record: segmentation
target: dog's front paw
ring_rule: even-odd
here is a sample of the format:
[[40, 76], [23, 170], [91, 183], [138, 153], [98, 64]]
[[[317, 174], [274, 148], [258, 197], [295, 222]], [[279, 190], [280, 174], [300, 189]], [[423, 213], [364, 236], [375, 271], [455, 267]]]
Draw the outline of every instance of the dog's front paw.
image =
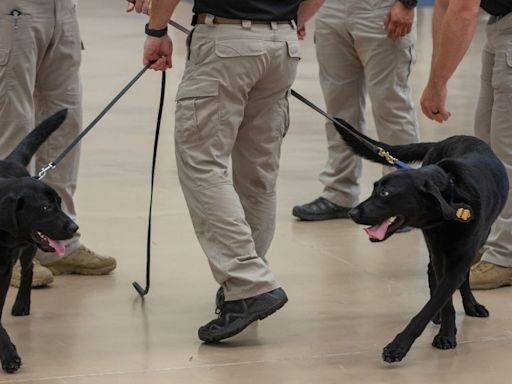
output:
[[387, 345], [383, 350], [382, 357], [385, 362], [390, 363], [398, 362], [402, 360], [405, 356], [409, 350], [410, 346], [404, 345], [396, 340]]
[[432, 344], [435, 348], [446, 350], [448, 349], [452, 349], [456, 348], [457, 344], [455, 335], [450, 336], [437, 334], [434, 338]]
[[11, 312], [12, 316], [28, 316], [30, 313], [30, 304], [22, 303], [16, 301], [13, 306]]
[[489, 312], [486, 308], [486, 307], [478, 303], [468, 305], [464, 306], [465, 313], [469, 316], [474, 317], [489, 317]]
[[13, 373], [15, 372], [21, 367], [22, 363], [21, 359], [17, 353], [16, 348], [14, 344], [12, 344], [12, 349], [11, 349], [5, 353], [1, 360], [3, 370], [7, 372], [8, 373]]

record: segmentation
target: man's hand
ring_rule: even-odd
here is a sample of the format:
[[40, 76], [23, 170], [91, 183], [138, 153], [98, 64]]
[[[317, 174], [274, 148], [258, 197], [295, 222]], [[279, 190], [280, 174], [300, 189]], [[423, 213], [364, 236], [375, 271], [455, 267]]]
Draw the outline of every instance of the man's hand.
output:
[[303, 26], [299, 29], [297, 29], [297, 34], [298, 40], [304, 40], [306, 36], [306, 30], [305, 26]]
[[423, 92], [420, 103], [423, 112], [429, 119], [434, 120], [440, 123], [447, 121], [451, 117], [451, 113], [446, 110], [445, 106], [447, 95], [447, 88], [446, 83], [435, 83], [430, 80]]
[[403, 5], [400, 1], [396, 1], [385, 18], [384, 23], [384, 27], [387, 32], [387, 36], [394, 41], [395, 41], [411, 32], [414, 19], [414, 8], [410, 8]]
[[153, 61], [155, 61], [150, 68], [154, 70], [162, 71], [172, 67], [172, 59], [173, 45], [170, 36], [166, 35], [158, 38], [149, 36], [147, 37], [144, 45], [143, 60], [144, 65], [146, 65]]
[[151, 9], [151, 0], [131, 0], [133, 1], [129, 1], [128, 5], [127, 12], [131, 12], [135, 10], [138, 14], [143, 13], [147, 15], [150, 15]]

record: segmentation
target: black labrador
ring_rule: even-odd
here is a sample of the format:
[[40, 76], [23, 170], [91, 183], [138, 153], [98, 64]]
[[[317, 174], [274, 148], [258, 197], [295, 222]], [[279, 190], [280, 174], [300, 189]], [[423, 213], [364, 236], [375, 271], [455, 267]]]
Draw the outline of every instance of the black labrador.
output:
[[[29, 315], [30, 309], [30, 295], [32, 279], [32, 261], [37, 248], [47, 252], [56, 252], [62, 255], [65, 249], [61, 241], [72, 237], [79, 228], [61, 209], [61, 199], [54, 190], [40, 180], [31, 177], [26, 168], [35, 152], [51, 133], [55, 131], [66, 118], [67, 110], [62, 110], [43, 122], [24, 138], [6, 159], [0, 161], [0, 317], [10, 283], [13, 266], [17, 259], [20, 259], [22, 270], [20, 286], [12, 311], [13, 316]], [[21, 365], [21, 360], [4, 327], [0, 323], [0, 359], [4, 370], [13, 374]]]
[[[406, 163], [421, 162], [422, 166], [418, 169], [398, 170], [383, 177], [375, 183], [371, 196], [350, 211], [349, 215], [356, 223], [372, 226], [365, 229], [371, 241], [382, 241], [388, 238], [400, 228], [407, 226], [418, 228], [422, 230], [429, 253], [428, 279], [430, 288], [431, 298], [421, 310], [399, 334], [383, 350], [383, 360], [389, 363], [401, 361], [431, 320], [441, 323], [440, 329], [433, 341], [433, 346], [440, 349], [451, 349], [456, 347], [455, 311], [452, 302], [452, 296], [456, 290], [460, 289], [465, 313], [470, 316], [489, 317], [487, 309], [476, 301], [469, 286], [469, 270], [474, 257], [486, 241], [492, 225], [503, 208], [508, 197], [509, 183], [505, 167], [486, 143], [472, 136], [454, 136], [436, 143], [421, 143], [393, 146], [375, 141], [360, 133], [343, 120], [337, 119], [350, 129], [354, 135], [365, 139], [389, 152], [392, 156]], [[387, 161], [369, 149], [352, 135], [339, 127], [335, 127], [354, 153], [372, 161], [388, 165]]]

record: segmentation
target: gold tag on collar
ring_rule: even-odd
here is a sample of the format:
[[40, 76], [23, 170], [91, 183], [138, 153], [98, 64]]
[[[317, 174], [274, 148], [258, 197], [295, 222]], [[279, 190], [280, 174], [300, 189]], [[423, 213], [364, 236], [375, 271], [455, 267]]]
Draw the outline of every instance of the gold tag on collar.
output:
[[468, 206], [457, 206], [455, 212], [455, 219], [461, 222], [467, 222], [472, 220], [473, 216], [471, 208]]

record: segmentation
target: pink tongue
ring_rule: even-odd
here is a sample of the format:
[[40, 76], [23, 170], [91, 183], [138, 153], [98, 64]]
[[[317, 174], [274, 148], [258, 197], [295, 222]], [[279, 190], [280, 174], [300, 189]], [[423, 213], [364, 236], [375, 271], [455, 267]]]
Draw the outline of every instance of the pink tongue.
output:
[[366, 228], [364, 228], [364, 230], [368, 235], [371, 238], [379, 240], [383, 240], [385, 237], [387, 230], [391, 224], [392, 223], [390, 219], [388, 219], [381, 223], [381, 224]]
[[55, 240], [48, 238], [49, 245], [53, 248], [58, 255], [62, 257], [65, 253], [65, 247], [61, 241]]

